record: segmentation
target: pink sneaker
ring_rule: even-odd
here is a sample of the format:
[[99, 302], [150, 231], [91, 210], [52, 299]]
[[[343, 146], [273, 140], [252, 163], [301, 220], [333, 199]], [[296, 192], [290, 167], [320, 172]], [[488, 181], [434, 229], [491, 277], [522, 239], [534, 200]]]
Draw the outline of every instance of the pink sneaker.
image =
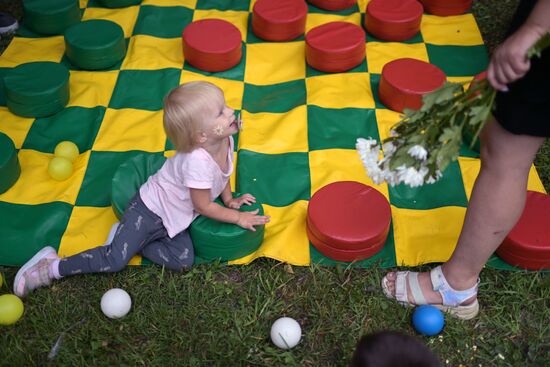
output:
[[51, 263], [59, 258], [55, 249], [49, 246], [42, 249], [36, 254], [26, 263], [22, 266], [16, 275], [14, 282], [14, 293], [19, 297], [24, 297], [33, 290], [40, 287], [50, 285], [53, 278], [51, 274]]

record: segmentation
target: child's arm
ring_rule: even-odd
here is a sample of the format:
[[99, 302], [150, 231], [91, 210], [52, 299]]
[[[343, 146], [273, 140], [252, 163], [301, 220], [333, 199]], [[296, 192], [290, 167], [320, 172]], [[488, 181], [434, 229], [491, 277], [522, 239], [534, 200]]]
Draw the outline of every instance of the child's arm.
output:
[[525, 23], [514, 33], [509, 37], [495, 50], [487, 71], [487, 79], [494, 88], [500, 91], [507, 91], [508, 89], [506, 85], [524, 76], [530, 68], [530, 63], [527, 57], [527, 52], [544, 34], [550, 30], [550, 0], [539, 0]]
[[[257, 215], [259, 209], [251, 212], [240, 212], [234, 209], [229, 209], [215, 203], [210, 200], [210, 189], [192, 189], [191, 187], [190, 192], [191, 199], [195, 210], [200, 214], [219, 221], [237, 224], [243, 228], [255, 231], [254, 225], [262, 225], [269, 222], [269, 216], [261, 216]], [[231, 193], [230, 188], [228, 193]], [[224, 192], [227, 190], [227, 187]]]
[[256, 198], [250, 194], [244, 194], [237, 198], [233, 198], [231, 188], [230, 182], [228, 182], [221, 195], [222, 200], [225, 206], [229, 208], [235, 209], [239, 209], [243, 204], [250, 205], [256, 202]]

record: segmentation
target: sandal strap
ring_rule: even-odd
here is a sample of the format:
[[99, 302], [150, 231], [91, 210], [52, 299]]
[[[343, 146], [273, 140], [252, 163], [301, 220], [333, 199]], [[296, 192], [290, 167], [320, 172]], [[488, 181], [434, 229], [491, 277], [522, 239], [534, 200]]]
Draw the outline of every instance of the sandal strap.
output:
[[410, 272], [408, 276], [410, 289], [416, 305], [423, 305], [427, 304], [427, 302], [424, 296], [419, 283], [418, 278], [418, 274], [420, 273], [414, 272]]
[[409, 274], [409, 271], [398, 271], [397, 273], [396, 271], [395, 292], [395, 299], [400, 302], [404, 302], [409, 303], [408, 299], [407, 282], [407, 274]]
[[480, 281], [479, 278], [474, 286], [468, 289], [460, 291], [454, 289], [450, 286], [445, 277], [442, 271], [441, 266], [437, 266], [430, 271], [430, 276], [434, 291], [437, 291], [441, 294], [444, 306], [457, 306], [473, 296], [476, 296], [478, 287]]

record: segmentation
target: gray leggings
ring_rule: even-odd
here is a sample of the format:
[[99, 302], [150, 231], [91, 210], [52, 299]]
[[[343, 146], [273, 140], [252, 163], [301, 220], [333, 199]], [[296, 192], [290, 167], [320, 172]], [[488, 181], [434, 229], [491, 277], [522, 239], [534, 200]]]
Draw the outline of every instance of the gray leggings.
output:
[[120, 224], [110, 245], [96, 247], [72, 256], [61, 259], [59, 265], [59, 272], [61, 276], [99, 272], [116, 272], [122, 270], [134, 255], [139, 253], [144, 257], [155, 263], [175, 271], [187, 270], [193, 265], [194, 259], [193, 245], [188, 230], [183, 231], [172, 238], [169, 237], [161, 218], [147, 208], [140, 197], [138, 192], [132, 199], [122, 217]]

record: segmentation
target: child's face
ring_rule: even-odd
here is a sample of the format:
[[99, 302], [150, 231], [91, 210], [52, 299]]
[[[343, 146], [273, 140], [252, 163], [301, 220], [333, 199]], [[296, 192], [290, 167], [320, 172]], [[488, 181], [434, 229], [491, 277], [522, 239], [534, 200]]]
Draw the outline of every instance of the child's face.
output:
[[204, 130], [203, 132], [207, 135], [207, 137], [215, 140], [225, 138], [238, 132], [238, 125], [234, 114], [234, 110], [226, 105], [223, 96], [217, 96], [213, 100], [213, 102], [210, 107], [205, 111]]

